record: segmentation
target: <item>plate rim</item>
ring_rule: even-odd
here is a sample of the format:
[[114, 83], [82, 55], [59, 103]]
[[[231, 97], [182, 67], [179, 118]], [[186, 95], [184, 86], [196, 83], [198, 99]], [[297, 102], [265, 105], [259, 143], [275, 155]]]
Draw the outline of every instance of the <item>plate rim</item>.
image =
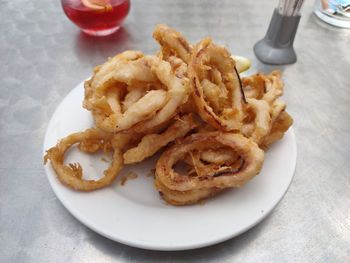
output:
[[[86, 227], [92, 230], [102, 236], [116, 242], [136, 248], [158, 251], [181, 251], [201, 248], [224, 242], [237, 236], [243, 233], [257, 225], [265, 219], [277, 206], [288, 192], [295, 175], [298, 152], [297, 148], [296, 137], [293, 124], [287, 131], [290, 135], [292, 140], [292, 147], [291, 151], [293, 155], [292, 163], [293, 171], [287, 186], [284, 192], [270, 209], [266, 210], [264, 214], [259, 219], [243, 228], [238, 231], [234, 231], [231, 233], [222, 237], [207, 241], [200, 241], [191, 245], [176, 245], [172, 246], [164, 245], [155, 246], [136, 241], [132, 241], [116, 237], [103, 230], [99, 229], [88, 219], [75, 210], [71, 205], [64, 200], [58, 190], [54, 185], [54, 181], [58, 178], [50, 165], [44, 165], [45, 172], [51, 188], [60, 202], [71, 215]], [[76, 89], [83, 88], [86, 79], [78, 84], [65, 95], [55, 109], [48, 123], [44, 138], [43, 149], [43, 154], [46, 154], [46, 147], [49, 135], [49, 129], [52, 125], [52, 121], [58, 113], [66, 98], [70, 96]], [[53, 177], [49, 175], [53, 173]]]

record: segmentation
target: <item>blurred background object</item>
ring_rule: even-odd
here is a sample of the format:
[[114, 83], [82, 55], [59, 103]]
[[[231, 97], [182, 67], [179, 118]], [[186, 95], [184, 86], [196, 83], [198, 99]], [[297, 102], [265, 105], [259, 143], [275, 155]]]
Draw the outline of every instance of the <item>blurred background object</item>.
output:
[[318, 18], [319, 18], [323, 21], [334, 26], [345, 28], [350, 28], [350, 0], [317, 0], [315, 5], [314, 12]]
[[280, 0], [278, 6], [275, 10], [272, 17], [266, 34], [264, 38], [256, 43], [254, 47], [254, 52], [257, 58], [262, 62], [267, 64], [278, 65], [291, 64], [296, 62], [297, 58], [293, 46], [294, 39], [296, 34], [300, 19], [300, 11], [303, 1], [304, 0]]
[[61, 0], [62, 6], [65, 13], [69, 19], [86, 33], [90, 35], [97, 36], [104, 36], [109, 35], [117, 31], [128, 14], [130, 7], [130, 0]]

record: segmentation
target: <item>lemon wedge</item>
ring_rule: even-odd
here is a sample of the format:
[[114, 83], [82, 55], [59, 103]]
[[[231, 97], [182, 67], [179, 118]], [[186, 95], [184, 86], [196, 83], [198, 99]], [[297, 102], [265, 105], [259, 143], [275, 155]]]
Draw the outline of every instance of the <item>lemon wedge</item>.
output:
[[236, 66], [238, 73], [241, 73], [247, 70], [251, 67], [251, 62], [248, 58], [240, 56], [232, 56], [232, 57], [235, 61], [236, 62]]
[[83, 5], [88, 8], [90, 8], [96, 10], [100, 10], [105, 9], [110, 5], [110, 1], [108, 0], [82, 0]]

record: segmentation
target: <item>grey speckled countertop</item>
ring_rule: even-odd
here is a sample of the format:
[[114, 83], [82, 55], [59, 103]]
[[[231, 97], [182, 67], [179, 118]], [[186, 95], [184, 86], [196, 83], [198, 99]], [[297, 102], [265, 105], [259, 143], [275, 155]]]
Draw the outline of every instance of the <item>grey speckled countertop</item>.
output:
[[209, 262], [350, 262], [350, 31], [337, 29], [320, 22], [312, 13], [313, 1], [306, 1], [295, 43], [298, 60], [296, 64], [283, 67], [286, 90], [284, 98], [293, 117], [298, 147], [298, 159], [296, 173], [290, 189], [279, 205], [262, 223], [236, 238], [208, 248], [179, 252], [158, 252], [132, 248], [109, 240], [88, 229], [71, 216], [56, 198], [45, 176], [42, 161], [42, 147], [44, 134], [50, 117], [64, 96], [77, 84], [89, 75], [93, 66], [102, 62], [108, 57], [126, 49], [139, 49], [147, 53], [155, 51], [157, 46], [150, 36], [156, 22], [166, 23], [181, 30], [192, 42], [210, 34], [216, 41], [226, 45], [235, 53], [254, 59], [252, 70], [268, 71], [276, 67], [265, 66], [255, 59], [252, 48], [253, 44], [265, 34], [276, 1], [196, 1], [174, 0], [132, 1], [132, 10], [122, 29], [114, 36], [98, 39], [85, 36], [67, 20], [62, 11], [58, 0], [48, 1], [1, 0], [0, 5], [0, 155], [0, 262]]

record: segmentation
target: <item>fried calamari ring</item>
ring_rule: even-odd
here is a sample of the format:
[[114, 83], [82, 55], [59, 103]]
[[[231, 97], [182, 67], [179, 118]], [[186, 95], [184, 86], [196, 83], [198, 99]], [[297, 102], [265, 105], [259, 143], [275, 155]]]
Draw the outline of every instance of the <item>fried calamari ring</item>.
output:
[[149, 134], [143, 137], [140, 143], [135, 147], [130, 149], [123, 154], [124, 162], [126, 164], [130, 164], [140, 162], [156, 153], [160, 149], [168, 144], [178, 138], [184, 137], [189, 131], [193, 129], [196, 125], [192, 115], [186, 115], [181, 118], [178, 118], [172, 125], [167, 128], [167, 130], [160, 134]]
[[203, 150], [204, 151], [199, 151], [195, 150], [188, 153], [183, 161], [192, 168], [188, 169], [187, 175], [193, 173], [191, 172], [196, 172], [198, 176], [206, 173], [210, 170], [215, 170], [219, 169], [221, 165], [231, 165], [241, 160], [240, 158], [233, 149], [226, 147], [219, 148], [215, 147], [215, 148]]
[[175, 73], [176, 76], [181, 79], [185, 77], [187, 77], [187, 72], [188, 68], [187, 64], [182, 61], [181, 59], [174, 56], [170, 56], [167, 60], [170, 64], [172, 68], [172, 69]]
[[266, 75], [260, 73], [246, 77], [242, 79], [243, 89], [246, 97], [260, 100], [264, 100], [271, 105], [276, 99], [283, 95], [283, 90], [284, 86], [283, 82], [281, 78], [281, 73], [278, 71], [272, 71], [270, 74]]
[[[247, 99], [247, 115], [244, 121], [244, 123], [241, 131], [244, 136], [251, 139], [259, 145], [261, 141], [270, 131], [271, 123], [270, 108], [269, 104], [263, 100], [251, 99]], [[248, 116], [252, 114], [254, 116]]]
[[156, 177], [154, 184], [160, 195], [166, 202], [172, 205], [180, 206], [183, 205], [188, 205], [197, 203], [200, 201], [216, 195], [226, 189], [215, 188], [201, 189], [185, 191], [180, 191], [172, 190], [168, 188]]
[[257, 74], [242, 78], [243, 90], [246, 98], [258, 99], [261, 100], [264, 95], [266, 91], [265, 84], [265, 79], [262, 75], [261, 73], [257, 73]]
[[151, 56], [144, 56], [139, 52], [126, 51], [116, 56], [95, 70], [95, 73], [91, 80], [85, 82], [85, 97], [83, 105], [86, 109], [92, 111], [95, 122], [98, 127], [109, 132], [116, 132], [128, 129], [132, 126], [142, 121], [149, 119], [155, 115], [157, 111], [164, 106], [168, 99], [166, 91], [162, 89], [162, 86], [155, 75], [151, 72], [151, 65], [159, 60], [155, 57]]
[[[121, 109], [123, 112], [127, 111], [130, 107], [144, 96], [147, 92], [147, 90], [143, 87], [133, 87], [126, 95], [124, 99], [121, 104], [121, 105]], [[114, 102], [110, 100], [108, 101], [112, 108], [116, 108], [120, 107], [120, 106], [115, 106], [111, 105]], [[107, 95], [107, 100], [110, 96]]]
[[64, 165], [64, 156], [67, 150], [76, 143], [80, 143], [84, 141], [88, 141], [92, 142], [98, 140], [100, 141], [93, 147], [94, 152], [96, 149], [96, 145], [101, 149], [110, 142], [112, 135], [101, 131], [95, 128], [91, 128], [82, 132], [74, 133], [60, 140], [57, 145], [46, 151], [46, 155], [44, 157], [44, 164], [46, 164], [49, 160], [56, 173], [58, 179], [65, 185], [75, 190], [84, 191], [90, 191], [102, 188], [111, 184], [117, 176], [123, 165], [122, 154], [119, 149], [115, 148], [113, 153], [112, 162], [109, 168], [104, 171], [104, 177], [98, 180], [85, 180], [82, 178], [83, 174], [81, 165], [78, 163]]
[[152, 70], [159, 79], [164, 86], [167, 87], [167, 93], [166, 91], [167, 100], [165, 104], [151, 119], [141, 123], [136, 126], [135, 130], [139, 132], [143, 132], [148, 130], [161, 124], [167, 121], [176, 115], [178, 108], [188, 100], [189, 94], [190, 92], [188, 80], [186, 77], [177, 76], [174, 72], [172, 68], [170, 62], [160, 60], [152, 66]]
[[276, 99], [271, 106], [270, 112], [271, 114], [271, 118], [272, 122], [276, 122], [275, 121], [286, 108], [286, 103], [281, 101], [281, 100]]
[[205, 161], [201, 159], [201, 155], [199, 151], [195, 150], [189, 152], [189, 158], [185, 158], [185, 162], [189, 164], [189, 165], [194, 168], [188, 170], [186, 175], [191, 176], [199, 177], [200, 178], [204, 178], [208, 175], [211, 175], [220, 174], [220, 173], [235, 169], [239, 169], [243, 164], [240, 158], [239, 157], [238, 167], [235, 163], [235, 168], [231, 167], [231, 165], [223, 163], [221, 164], [212, 163], [208, 163]]
[[[245, 100], [239, 75], [235, 68], [235, 63], [230, 54], [224, 47], [213, 44], [210, 38], [203, 40], [195, 46], [190, 64], [188, 73], [190, 78], [190, 83], [193, 90], [193, 98], [200, 116], [204, 120], [219, 130], [225, 131], [240, 130], [244, 116], [243, 111], [242, 104]], [[218, 94], [219, 98], [209, 98]], [[213, 102], [214, 99], [218, 101]]]
[[201, 84], [203, 88], [203, 92], [209, 103], [209, 104], [213, 109], [215, 111], [219, 112], [222, 107], [222, 103], [225, 98], [227, 94], [223, 93], [219, 86], [210, 81], [206, 79], [204, 79]]
[[230, 164], [236, 161], [238, 161], [238, 157], [239, 157], [235, 152], [235, 151], [229, 148], [218, 148], [220, 149], [212, 150], [214, 149], [209, 149], [200, 153], [200, 159], [208, 163], [211, 163], [219, 165], [228, 164]]
[[125, 51], [108, 60], [107, 62], [99, 66], [96, 70], [93, 78], [91, 84], [97, 93], [103, 93], [106, 88], [116, 82], [120, 82], [124, 83], [128, 85], [132, 85], [138, 82], [145, 83], [156, 83], [157, 79], [151, 71], [151, 66], [153, 62], [156, 58], [155, 56], [144, 56], [142, 52], [136, 51]]
[[270, 74], [265, 76], [265, 89], [266, 91], [262, 99], [271, 104], [278, 98], [283, 95], [284, 84], [281, 78], [281, 74], [280, 71], [272, 71]]
[[83, 103], [83, 107], [89, 110], [94, 110], [95, 100], [104, 96], [108, 88], [117, 84], [120, 86], [131, 85], [143, 83], [157, 83], [157, 79], [151, 71], [151, 65], [155, 57], [149, 56], [144, 56], [140, 51], [125, 51], [108, 60], [108, 61], [101, 65], [95, 67], [93, 76], [90, 80], [85, 82], [85, 95]]
[[271, 129], [270, 133], [265, 137], [263, 139], [261, 145], [262, 148], [267, 149], [270, 145], [279, 140], [282, 139], [285, 133], [293, 123], [293, 119], [292, 118], [286, 111], [282, 111], [281, 113], [276, 119], [273, 123]]
[[[190, 167], [187, 171], [187, 176], [191, 176], [204, 177], [204, 178], [208, 175], [220, 174], [227, 171], [239, 170], [244, 164], [244, 162], [242, 158], [234, 152], [228, 154], [224, 151], [229, 150], [234, 151], [231, 149], [221, 148], [217, 148], [214, 146], [212, 146], [216, 148], [203, 151], [194, 150], [189, 152], [187, 156], [185, 157], [184, 162]], [[212, 154], [208, 151], [213, 150]]]
[[[239, 134], [224, 133], [218, 132], [207, 133], [195, 134], [188, 137], [180, 144], [176, 144], [163, 153], [157, 163], [156, 168], [156, 175], [163, 184], [168, 188], [172, 190], [182, 191], [218, 187], [216, 188], [238, 187], [242, 186], [250, 179], [259, 173], [262, 167], [264, 156], [264, 152], [252, 141]], [[241, 165], [237, 168], [233, 168], [228, 166], [220, 168], [213, 173], [202, 176], [188, 176], [177, 173], [173, 168], [174, 165], [185, 158], [186, 154], [194, 150], [200, 151], [220, 147], [230, 147], [242, 158]]]
[[116, 148], [120, 149], [123, 153], [129, 149], [135, 146], [135, 144], [137, 145], [144, 135], [133, 131], [134, 130], [126, 130], [114, 134], [112, 139], [111, 141], [114, 148]]
[[112, 151], [112, 146], [110, 142], [108, 141], [101, 140], [100, 138], [84, 138], [78, 145], [78, 149], [81, 151], [88, 153], [94, 153], [102, 149], [105, 152], [103, 153], [108, 153]]
[[[292, 124], [293, 121], [289, 114], [285, 112], [286, 104], [278, 99], [283, 93], [283, 83], [281, 77], [281, 73], [278, 71], [274, 71], [267, 75], [261, 74], [259, 73], [243, 79], [243, 85], [245, 94], [251, 100], [257, 100], [259, 104], [263, 105], [263, 102], [267, 103], [269, 108], [270, 122], [269, 132], [267, 133], [266, 125], [263, 126], [262, 132], [259, 132], [259, 136], [255, 136], [253, 140], [260, 144], [262, 147], [266, 148], [274, 142], [282, 138], [284, 134]], [[251, 137], [256, 130], [253, 124], [258, 122], [255, 116], [258, 112], [261, 120], [265, 120], [265, 125], [267, 122], [266, 105], [263, 107], [256, 107], [255, 111], [249, 104], [246, 108], [246, 116], [243, 127], [241, 132], [247, 137]]]
[[191, 58], [192, 47], [187, 41], [182, 34], [166, 25], [162, 24], [158, 24], [155, 29], [153, 33], [153, 38], [160, 44], [161, 48], [162, 58], [166, 60], [171, 56], [177, 57], [181, 59], [188, 64]]
[[120, 131], [128, 129], [134, 125], [144, 120], [149, 119], [155, 115], [157, 110], [161, 108], [166, 102], [167, 96], [165, 90], [151, 90], [144, 96], [136, 102], [129, 107], [123, 114], [118, 114], [118, 112], [113, 113], [107, 117], [101, 114], [93, 114], [97, 126], [102, 128], [105, 130], [110, 132], [115, 131]]

